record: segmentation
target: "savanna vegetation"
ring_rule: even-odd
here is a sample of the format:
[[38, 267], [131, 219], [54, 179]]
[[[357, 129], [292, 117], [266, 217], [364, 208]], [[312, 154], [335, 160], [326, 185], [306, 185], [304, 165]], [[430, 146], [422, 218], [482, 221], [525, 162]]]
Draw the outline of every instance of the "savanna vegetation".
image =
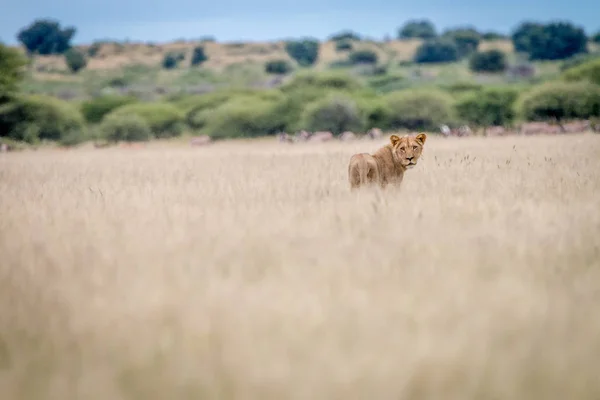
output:
[[[467, 26], [440, 31], [428, 20], [409, 20], [399, 27], [396, 39], [375, 40], [350, 30], [339, 32], [322, 42], [308, 36], [285, 42], [257, 43], [219, 43], [212, 38], [163, 44], [97, 41], [87, 45], [71, 45], [77, 30], [53, 20], [39, 19], [17, 33], [21, 48], [1, 47], [2, 91], [0, 125], [5, 139], [34, 144], [55, 141], [64, 144], [131, 136], [109, 131], [121, 115], [133, 113], [151, 130], [147, 138], [166, 138], [192, 134], [205, 134], [215, 138], [256, 137], [300, 130], [332, 130], [335, 134], [345, 129], [362, 132], [375, 127], [385, 130], [400, 129], [437, 131], [441, 123], [449, 126], [497, 124], [509, 127], [530, 120], [590, 119], [598, 117], [598, 44], [595, 36], [588, 37], [580, 27], [568, 22], [535, 23], [526, 21], [517, 25], [509, 35], [481, 31]], [[582, 95], [590, 101], [584, 104], [556, 104], [555, 98]]]
[[[72, 46], [77, 29], [41, 19], [19, 31], [20, 49], [0, 44], [0, 140], [16, 149], [36, 146], [39, 150], [0, 154], [0, 391], [4, 399], [426, 399], [597, 400], [600, 396], [600, 249], [599, 245], [600, 135], [588, 133], [550, 136], [470, 137], [450, 141], [430, 133], [417, 167], [408, 171], [400, 189], [349, 192], [346, 164], [353, 153], [374, 151], [389, 140], [339, 142], [310, 146], [287, 146], [270, 139], [280, 131], [317, 130], [362, 132], [375, 126], [388, 131], [439, 130], [439, 125], [514, 126], [526, 121], [564, 121], [598, 117], [600, 106], [598, 35], [587, 38], [577, 26], [568, 23], [520, 24], [510, 35], [461, 27], [441, 32], [427, 20], [407, 21], [392, 38], [374, 40], [350, 30], [333, 34], [326, 42], [304, 37], [285, 43], [219, 43], [211, 38], [165, 44], [101, 42]], [[217, 140], [209, 147], [180, 146], [177, 139], [200, 133], [215, 139], [254, 138], [250, 140]], [[72, 147], [91, 140], [105, 142], [110, 148]]]

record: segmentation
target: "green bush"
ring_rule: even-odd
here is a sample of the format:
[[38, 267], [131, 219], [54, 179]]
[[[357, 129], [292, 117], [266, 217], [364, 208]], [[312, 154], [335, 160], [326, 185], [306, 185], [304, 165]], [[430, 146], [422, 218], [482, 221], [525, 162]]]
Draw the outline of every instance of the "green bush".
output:
[[481, 39], [481, 35], [473, 28], [458, 28], [446, 31], [443, 35], [444, 38], [448, 38], [456, 43], [458, 53], [458, 57], [461, 58], [468, 56], [477, 50]]
[[518, 91], [511, 89], [484, 89], [476, 93], [472, 93], [459, 100], [455, 106], [458, 117], [467, 122], [480, 126], [503, 125], [508, 125], [512, 123], [516, 115], [514, 107], [515, 102], [518, 96]]
[[527, 53], [530, 60], [554, 60], [565, 59], [580, 53], [587, 53], [587, 37], [583, 28], [574, 25], [568, 22], [557, 21], [544, 24], [526, 21], [519, 25], [512, 35], [512, 40], [516, 51]]
[[126, 115], [115, 115], [113, 114], [106, 117], [100, 125], [100, 136], [110, 142], [120, 142], [118, 141], [134, 142], [147, 141], [151, 138], [152, 134], [150, 127], [145, 119], [136, 114]]
[[68, 138], [72, 142], [76, 136], [85, 137], [85, 126], [83, 117], [77, 108], [65, 101], [52, 97], [40, 95], [18, 95], [10, 102], [0, 106], [0, 126], [7, 137], [19, 141], [34, 143], [40, 140], [47, 140], [58, 141]]
[[183, 61], [185, 57], [184, 53], [172, 51], [173, 52], [168, 52], [163, 58], [162, 65], [164, 69], [173, 69], [177, 67], [181, 61]]
[[0, 43], [0, 105], [4, 101], [3, 98], [8, 96], [17, 90], [18, 85], [24, 77], [25, 67], [27, 64], [27, 60], [20, 54], [18, 50], [11, 48]]
[[307, 106], [302, 119], [302, 127], [307, 130], [314, 131], [330, 131], [335, 134], [339, 134], [345, 131], [359, 131], [363, 129], [365, 125], [365, 116], [355, 100], [349, 96], [335, 95], [331, 95], [325, 98]]
[[360, 41], [362, 40], [361, 36], [357, 33], [347, 30], [345, 30], [332, 35], [331, 34], [330, 40], [337, 42], [346, 41]]
[[180, 135], [183, 131], [185, 126], [184, 121], [184, 113], [172, 104], [159, 102], [155, 103], [134, 103], [125, 105], [115, 109], [104, 118], [106, 118], [111, 115], [138, 115], [147, 123], [155, 137], [160, 138], [172, 137]]
[[417, 63], [432, 63], [453, 62], [459, 60], [459, 53], [457, 44], [452, 39], [446, 38], [437, 38], [435, 39], [427, 40], [418, 47], [414, 56], [414, 61]]
[[551, 82], [537, 87], [524, 94], [519, 100], [519, 108], [524, 118], [528, 120], [553, 120], [560, 121], [566, 119], [586, 119], [593, 117], [600, 116], [600, 86], [586, 82]]
[[72, 49], [67, 50], [64, 55], [66, 63], [71, 72], [76, 73], [87, 66], [87, 61], [84, 54], [80, 51], [74, 48], [70, 48]]
[[477, 83], [471, 82], [456, 82], [449, 84], [439, 86], [444, 90], [455, 96], [464, 94], [468, 92], [479, 91], [484, 87], [482, 85]]
[[352, 52], [349, 56], [349, 60], [351, 64], [376, 64], [378, 60], [378, 56], [373, 50], [357, 50]]
[[105, 115], [109, 113], [115, 109], [125, 105], [137, 102], [136, 98], [132, 96], [106, 95], [89, 100], [83, 102], [80, 107], [83, 115], [88, 123], [99, 123]]
[[52, 19], [37, 19], [28, 26], [19, 31], [16, 38], [21, 42], [30, 54], [38, 54], [42, 55], [61, 54], [68, 50], [71, 47], [70, 42], [77, 30], [72, 27], [61, 29], [59, 22]]
[[303, 90], [310, 87], [317, 88], [321, 90], [357, 90], [363, 87], [363, 84], [358, 80], [346, 72], [336, 71], [328, 71], [326, 72], [305, 72], [297, 74], [292, 80], [284, 85], [281, 89], [285, 92], [293, 91], [298, 89]]
[[582, 81], [588, 81], [600, 85], [600, 58], [597, 58], [590, 61], [581, 64], [575, 67], [569, 69], [564, 72], [562, 76], [564, 80], [569, 82]]
[[304, 66], [305, 67], [313, 65], [317, 61], [319, 54], [319, 49], [320, 43], [315, 39], [305, 38], [300, 40], [287, 42], [285, 46], [285, 50], [292, 59], [296, 60], [300, 66]]
[[208, 60], [208, 57], [205, 52], [203, 46], [196, 46], [193, 50], [191, 60], [190, 62], [191, 66], [197, 66], [202, 64]]
[[244, 99], [236, 99], [225, 103], [219, 107], [211, 111], [205, 118], [202, 132], [215, 139], [245, 137], [257, 137], [274, 134], [285, 129], [286, 123], [285, 115], [276, 112], [277, 102], [257, 99], [251, 102]]
[[369, 80], [368, 85], [379, 92], [389, 92], [403, 88], [405, 84], [405, 79], [403, 75], [396, 73], [392, 74], [387, 74], [379, 76], [374, 77]]
[[388, 121], [389, 128], [405, 128], [411, 130], [437, 130], [441, 124], [447, 124], [453, 119], [452, 112], [452, 98], [446, 93], [436, 90], [413, 89], [396, 92], [393, 92], [385, 96], [385, 100], [388, 107], [390, 115]]
[[378, 96], [355, 95], [354, 97], [365, 119], [364, 124], [364, 129], [367, 130], [373, 128], [387, 129], [389, 126], [389, 121], [390, 113], [388, 104], [382, 97]]
[[96, 41], [90, 45], [87, 52], [88, 56], [93, 58], [94, 57], [97, 55], [101, 48], [103, 44], [102, 42]]
[[336, 51], [339, 51], [337, 52], [352, 50], [353, 46], [352, 42], [349, 40], [341, 40], [336, 42], [335, 47]]
[[427, 40], [436, 37], [437, 35], [436, 29], [432, 22], [426, 20], [422, 20], [414, 19], [408, 21], [399, 29], [398, 34], [398, 38], [402, 39], [419, 38]]
[[508, 65], [505, 53], [497, 49], [487, 50], [488, 51], [477, 52], [472, 55], [469, 61], [469, 66], [472, 71], [477, 72], [497, 73], [505, 71]]
[[285, 74], [289, 73], [292, 69], [292, 67], [288, 61], [280, 59], [282, 60], [271, 60], [265, 63], [265, 72], [271, 74]]

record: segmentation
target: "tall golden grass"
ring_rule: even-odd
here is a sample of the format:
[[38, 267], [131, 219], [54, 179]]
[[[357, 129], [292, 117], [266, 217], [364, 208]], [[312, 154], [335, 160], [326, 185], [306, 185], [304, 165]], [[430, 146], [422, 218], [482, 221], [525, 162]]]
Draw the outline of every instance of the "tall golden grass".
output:
[[408, 172], [400, 190], [349, 192], [346, 175], [347, 162], [352, 152], [376, 150], [378, 142], [284, 145], [276, 143], [225, 143], [199, 149], [155, 146], [143, 149], [55, 150], [0, 155], [0, 391], [4, 399], [471, 399], [600, 399], [600, 206], [600, 136], [590, 134], [562, 136], [448, 139], [429, 137], [420, 165]]

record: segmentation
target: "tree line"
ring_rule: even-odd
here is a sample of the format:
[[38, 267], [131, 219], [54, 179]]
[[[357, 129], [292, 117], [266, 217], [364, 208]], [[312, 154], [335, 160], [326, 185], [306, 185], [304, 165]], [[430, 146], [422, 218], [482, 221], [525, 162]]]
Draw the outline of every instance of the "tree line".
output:
[[[527, 55], [529, 60], [560, 60], [569, 58], [575, 55], [588, 52], [588, 41], [600, 43], [600, 31], [588, 37], [582, 28], [570, 22], [562, 21], [543, 23], [525, 21], [519, 24], [509, 36], [494, 32], [481, 32], [472, 27], [458, 27], [439, 32], [431, 21], [423, 20], [408, 20], [399, 28], [396, 37], [401, 40], [420, 39], [423, 43], [417, 48], [413, 62], [418, 63], [433, 63], [452, 62], [467, 58], [473, 70], [484, 72], [496, 72], [506, 69], [506, 55], [497, 49], [481, 53], [477, 51], [480, 41], [485, 40], [510, 39], [516, 51]], [[73, 47], [71, 42], [77, 31], [73, 26], [62, 27], [58, 21], [50, 19], [38, 19], [19, 31], [16, 37], [30, 55], [63, 55], [68, 66], [74, 73], [86, 67], [87, 59], [97, 53], [100, 43], [96, 42], [89, 47], [87, 55]], [[353, 50], [354, 43], [365, 39], [359, 34], [349, 30], [331, 35], [329, 39], [335, 41], [337, 52], [348, 52], [347, 65], [376, 64], [378, 60], [375, 52], [368, 50]], [[309, 36], [286, 42], [285, 51], [300, 67], [310, 67], [317, 62], [321, 42]], [[275, 60], [264, 67], [268, 73], [287, 73], [293, 68], [284, 60]], [[182, 53], [170, 52], [164, 56], [162, 66], [167, 69], [177, 67], [183, 59]], [[190, 65], [195, 66], [200, 65], [209, 58], [200, 44], [194, 50]]]

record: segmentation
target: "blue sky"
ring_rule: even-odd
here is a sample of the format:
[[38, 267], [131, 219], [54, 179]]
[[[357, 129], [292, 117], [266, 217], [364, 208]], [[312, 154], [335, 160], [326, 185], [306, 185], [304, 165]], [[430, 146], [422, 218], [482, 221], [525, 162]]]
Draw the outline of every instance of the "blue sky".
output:
[[572, 21], [590, 33], [600, 30], [600, 7], [597, 0], [575, 0], [569, 1], [543, 0], [451, 0], [389, 1], [377, 0], [304, 0], [300, 1], [270, 0], [220, 0], [210, 2], [199, 0], [42, 0], [1, 0], [12, 4], [2, 6], [0, 18], [0, 41], [15, 45], [17, 32], [37, 18], [50, 18], [59, 20], [63, 26], [70, 25], [78, 28], [73, 43], [87, 43], [100, 39], [164, 42], [181, 38], [192, 39], [210, 35], [221, 41], [256, 41], [308, 36], [323, 39], [340, 30], [351, 29], [359, 33], [379, 39], [388, 34], [395, 37], [398, 26], [410, 18], [426, 18], [434, 22], [439, 29], [468, 24], [483, 30], [493, 30], [508, 33], [522, 20], [550, 21], [558, 19]]

